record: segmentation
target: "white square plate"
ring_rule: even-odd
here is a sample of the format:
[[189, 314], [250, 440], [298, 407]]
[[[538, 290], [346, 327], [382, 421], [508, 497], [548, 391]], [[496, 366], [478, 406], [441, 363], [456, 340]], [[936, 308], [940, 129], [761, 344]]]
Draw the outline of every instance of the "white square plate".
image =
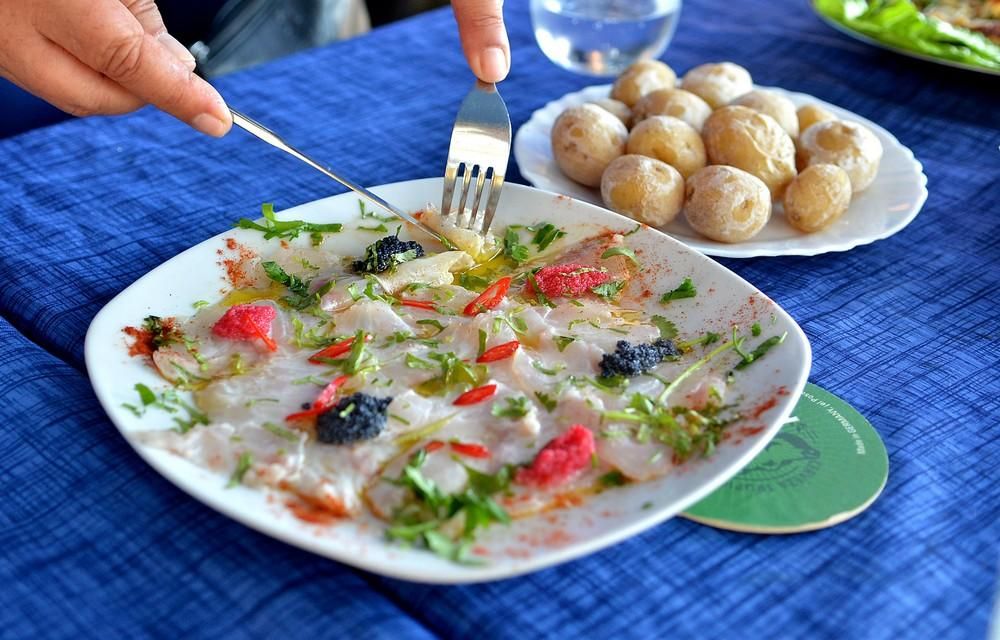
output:
[[[644, 228], [627, 239], [646, 264], [662, 265], [639, 276], [652, 291], [672, 290], [683, 277], [691, 277], [699, 290], [697, 297], [660, 306], [655, 295], [649, 299], [649, 312], [669, 315], [683, 335], [709, 331], [726, 332], [733, 322], [747, 328], [759, 319], [767, 334], [787, 332], [787, 340], [737, 378], [731, 393], [745, 398], [745, 407], [761, 407], [760, 414], [730, 427], [734, 434], [711, 458], [690, 462], [670, 476], [597, 494], [581, 506], [492, 527], [477, 539], [477, 546], [488, 551], [487, 563], [475, 566], [452, 564], [425, 551], [404, 548], [384, 540], [382, 523], [370, 516], [322, 527], [298, 520], [267, 492], [244, 487], [225, 489], [226, 478], [167, 452], [140, 444], [134, 435], [142, 430], [171, 428], [169, 417], [148, 412], [140, 419], [121, 406], [136, 399], [134, 384], [141, 382], [157, 390], [165, 384], [142, 359], [128, 357], [123, 327], [140, 323], [145, 315], [190, 316], [194, 300], [218, 301], [226, 288], [218, 253], [229, 237], [265, 255], [275, 247], [255, 231], [233, 230], [207, 240], [157, 267], [110, 301], [89, 326], [85, 348], [87, 369], [97, 397], [118, 429], [142, 457], [167, 479], [208, 506], [261, 532], [326, 557], [384, 575], [423, 582], [462, 583], [499, 579], [537, 570], [599, 550], [668, 519], [717, 488], [750, 461], [776, 433], [790, 413], [807, 380], [811, 358], [808, 340], [793, 319], [765, 295], [724, 267], [655, 230]], [[596, 223], [619, 231], [633, 230], [634, 222], [595, 206], [513, 183], [505, 186], [494, 228], [545, 220], [563, 226], [579, 222]], [[280, 213], [280, 217], [319, 222], [356, 222], [359, 202], [351, 193], [305, 204]], [[375, 187], [374, 192], [406, 210], [416, 211], [441, 198], [441, 179], [427, 179]], [[373, 238], [345, 230], [329, 238], [323, 247], [347, 254], [356, 253]], [[738, 435], [741, 428], [755, 428], [753, 435]]]

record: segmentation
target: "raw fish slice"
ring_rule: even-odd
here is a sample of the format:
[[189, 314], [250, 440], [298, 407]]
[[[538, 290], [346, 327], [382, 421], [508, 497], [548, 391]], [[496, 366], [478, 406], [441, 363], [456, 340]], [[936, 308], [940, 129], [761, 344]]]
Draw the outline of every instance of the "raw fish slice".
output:
[[452, 273], [469, 269], [475, 265], [474, 259], [463, 251], [450, 251], [412, 260], [398, 265], [394, 270], [373, 276], [381, 283], [384, 290], [390, 293], [395, 294], [410, 284], [419, 283], [435, 287], [450, 284], [453, 279]]

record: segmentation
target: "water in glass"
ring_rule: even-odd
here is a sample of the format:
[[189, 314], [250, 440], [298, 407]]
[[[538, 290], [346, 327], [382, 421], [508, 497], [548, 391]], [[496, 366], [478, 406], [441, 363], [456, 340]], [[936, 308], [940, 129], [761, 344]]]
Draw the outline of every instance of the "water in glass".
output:
[[657, 57], [664, 51], [673, 35], [680, 14], [681, 0], [531, 0], [531, 12], [536, 39], [542, 50], [550, 60], [569, 70], [597, 76], [615, 76], [638, 59]]

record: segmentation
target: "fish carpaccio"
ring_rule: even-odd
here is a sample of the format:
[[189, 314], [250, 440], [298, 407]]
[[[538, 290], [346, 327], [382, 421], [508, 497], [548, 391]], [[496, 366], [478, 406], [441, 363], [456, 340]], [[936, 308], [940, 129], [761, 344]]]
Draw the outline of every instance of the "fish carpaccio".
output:
[[[624, 234], [583, 224], [564, 231], [548, 224], [505, 229], [499, 240], [471, 238], [428, 211], [423, 219], [469, 251], [447, 251], [431, 242], [402, 242], [392, 235], [366, 247], [359, 241], [356, 255], [336, 255], [320, 246], [287, 248], [246, 258], [242, 283], [217, 304], [203, 304], [191, 318], [147, 318], [141, 328], [129, 327], [132, 354], [147, 358], [173, 389], [143, 399], [139, 409], [162, 408], [199, 417], [174, 429], [141, 431], [140, 440], [226, 474], [231, 483], [279, 492], [294, 514], [310, 522], [333, 523], [368, 511], [385, 521], [388, 538], [423, 547], [457, 561], [465, 560], [477, 529], [578, 502], [590, 494], [662, 476], [693, 457], [710, 455], [740, 411], [740, 398], [726, 398], [727, 378], [781, 340], [777, 338], [744, 350], [751, 328], [733, 328], [730, 335], [679, 335], [667, 316], [647, 315], [645, 303], [629, 284], [643, 267]], [[696, 295], [696, 283], [687, 282], [666, 299], [675, 306]], [[379, 273], [366, 272], [366, 266], [391, 266]]]

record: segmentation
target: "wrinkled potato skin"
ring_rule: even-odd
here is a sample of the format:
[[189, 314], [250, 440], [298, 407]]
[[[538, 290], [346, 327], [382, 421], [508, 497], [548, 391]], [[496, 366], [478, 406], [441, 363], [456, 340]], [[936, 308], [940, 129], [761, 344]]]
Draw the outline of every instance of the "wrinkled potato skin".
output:
[[825, 121], [836, 120], [836, 116], [822, 107], [815, 105], [807, 105], [798, 109], [796, 113], [799, 126], [799, 134], [803, 133], [814, 124]]
[[702, 99], [696, 95], [682, 89], [662, 89], [650, 93], [645, 96], [634, 106], [632, 114], [632, 126], [634, 127], [647, 118], [659, 115], [676, 117], [686, 122], [699, 132], [702, 130], [705, 121], [712, 114], [712, 108]]
[[703, 134], [709, 164], [730, 165], [753, 174], [765, 183], [775, 199], [780, 198], [786, 186], [796, 176], [795, 147], [790, 137], [773, 118], [743, 106], [729, 106], [715, 111], [706, 122]]
[[640, 60], [629, 66], [616, 80], [611, 91], [611, 98], [622, 102], [631, 108], [645, 95], [656, 90], [674, 88], [676, 81], [676, 74], [668, 65], [657, 60]]
[[600, 107], [606, 110], [619, 119], [627, 127], [631, 124], [633, 116], [632, 111], [627, 105], [617, 100], [606, 98], [604, 99], [594, 100], [589, 103]]
[[758, 178], [749, 173], [731, 166], [708, 166], [695, 174], [687, 181], [684, 214], [691, 227], [706, 237], [720, 242], [735, 243], [747, 240], [758, 234], [769, 221], [772, 209], [770, 193], [765, 184]]
[[630, 133], [626, 149], [627, 153], [641, 155], [657, 159], [670, 165], [677, 169], [685, 179], [706, 165], [706, 151], [701, 137], [695, 129], [682, 120], [668, 116], [653, 116], [639, 123]]
[[602, 198], [606, 206], [612, 210], [654, 227], [660, 227], [674, 220], [682, 209], [685, 193], [683, 176], [673, 167], [656, 159], [637, 155], [624, 155], [613, 161], [604, 172], [601, 185]]
[[605, 109], [591, 103], [567, 109], [556, 119], [551, 134], [551, 142], [554, 157], [558, 166], [568, 177], [581, 184], [592, 187], [599, 186], [603, 172], [610, 162], [624, 153], [629, 132], [621, 121]]
[[852, 193], [851, 182], [846, 172], [836, 165], [818, 164], [807, 168], [790, 183], [784, 195], [784, 208], [786, 219], [794, 228], [807, 233], [816, 232], [830, 225], [844, 214], [850, 205]]
[[819, 164], [834, 164], [843, 169], [850, 179], [853, 191], [856, 194], [868, 188], [876, 177], [883, 153], [883, 148], [877, 137], [866, 127], [854, 122], [838, 121], [826, 121], [817, 123], [808, 128], [800, 137], [798, 151], [803, 167]]
[[728, 105], [734, 99], [753, 90], [753, 82], [750, 74], [745, 68], [730, 62], [703, 64], [693, 68], [686, 73], [682, 79], [681, 88], [697, 95], [715, 109]]
[[731, 105], [744, 106], [772, 117], [789, 135], [794, 140], [799, 134], [799, 121], [795, 106], [789, 99], [772, 91], [760, 90], [754, 90], [735, 99]]

